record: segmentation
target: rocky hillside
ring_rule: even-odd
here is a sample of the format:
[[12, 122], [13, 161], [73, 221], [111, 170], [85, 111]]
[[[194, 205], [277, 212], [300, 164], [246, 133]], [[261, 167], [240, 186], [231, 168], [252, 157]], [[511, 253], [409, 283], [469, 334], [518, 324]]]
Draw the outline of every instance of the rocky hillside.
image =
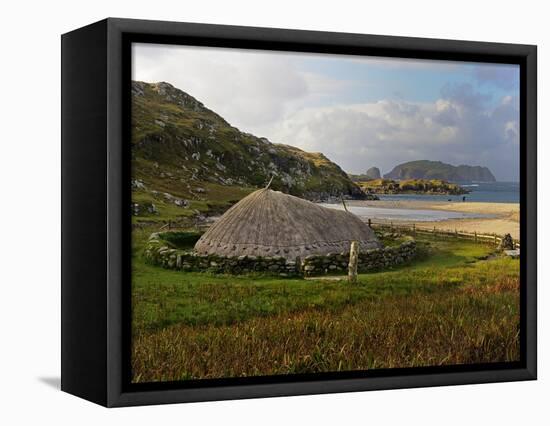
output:
[[451, 182], [495, 182], [496, 180], [492, 173], [487, 167], [463, 165], [455, 166], [438, 161], [421, 160], [404, 163], [394, 167], [392, 171], [384, 175], [384, 178], [401, 180], [408, 179], [439, 179]]
[[152, 214], [151, 197], [175, 204], [193, 204], [204, 207], [204, 202], [210, 206], [236, 201], [255, 188], [265, 186], [273, 176], [271, 188], [312, 200], [323, 200], [331, 197], [362, 198], [364, 194], [337, 165], [320, 153], [309, 153], [291, 146], [272, 143], [266, 139], [242, 132], [191, 96], [167, 83], [156, 83], [132, 82], [132, 167], [134, 201], [147, 201], [147, 208], [135, 207], [135, 215]]

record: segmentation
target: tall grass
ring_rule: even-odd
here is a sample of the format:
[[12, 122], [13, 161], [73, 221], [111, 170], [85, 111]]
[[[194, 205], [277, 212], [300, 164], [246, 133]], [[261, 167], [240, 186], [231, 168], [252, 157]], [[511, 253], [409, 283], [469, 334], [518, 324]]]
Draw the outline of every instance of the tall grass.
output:
[[210, 378], [337, 371], [508, 361], [519, 360], [518, 302], [516, 293], [494, 295], [446, 292], [435, 297], [431, 295], [397, 296], [387, 297], [383, 300], [366, 300], [337, 312], [328, 312], [316, 309], [267, 317], [259, 317], [234, 325], [173, 326], [155, 333], [138, 336], [134, 341], [133, 354], [133, 367], [136, 381], [150, 381], [198, 378]]
[[465, 241], [428, 240], [423, 243], [423, 256], [412, 265], [390, 271], [360, 275], [358, 285], [350, 285], [344, 282], [292, 280], [255, 276], [232, 277], [170, 271], [134, 261], [132, 368], [136, 382], [283, 374], [506, 361], [519, 360], [519, 261], [506, 258], [479, 261], [491, 253], [491, 248]]

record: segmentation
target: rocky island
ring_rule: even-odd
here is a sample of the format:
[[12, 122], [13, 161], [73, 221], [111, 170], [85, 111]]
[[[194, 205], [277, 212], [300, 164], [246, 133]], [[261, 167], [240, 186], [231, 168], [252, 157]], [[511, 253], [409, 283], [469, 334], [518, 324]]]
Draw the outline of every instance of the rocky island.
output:
[[496, 180], [493, 174], [487, 167], [464, 165], [455, 166], [438, 161], [421, 160], [404, 163], [397, 165], [388, 173], [384, 175], [385, 179], [403, 180], [408, 179], [436, 179], [456, 183], [485, 182], [495, 182]]

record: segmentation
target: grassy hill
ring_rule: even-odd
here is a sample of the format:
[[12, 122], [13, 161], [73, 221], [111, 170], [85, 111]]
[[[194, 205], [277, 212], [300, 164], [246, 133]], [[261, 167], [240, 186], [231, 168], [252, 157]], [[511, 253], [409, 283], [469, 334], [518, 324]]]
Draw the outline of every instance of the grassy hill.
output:
[[495, 182], [496, 180], [492, 173], [487, 167], [463, 165], [455, 166], [438, 161], [419, 160], [405, 163], [395, 166], [392, 171], [384, 175], [384, 178], [391, 179], [439, 179], [451, 182]]
[[168, 218], [188, 217], [224, 210], [230, 205], [258, 187], [264, 187], [273, 175], [271, 188], [312, 200], [321, 200], [333, 197], [360, 198], [364, 195], [360, 188], [352, 182], [342, 169], [322, 154], [305, 152], [295, 147], [272, 143], [266, 139], [242, 132], [193, 97], [167, 83], [132, 82], [132, 199], [135, 216], [154, 220], [160, 216]]

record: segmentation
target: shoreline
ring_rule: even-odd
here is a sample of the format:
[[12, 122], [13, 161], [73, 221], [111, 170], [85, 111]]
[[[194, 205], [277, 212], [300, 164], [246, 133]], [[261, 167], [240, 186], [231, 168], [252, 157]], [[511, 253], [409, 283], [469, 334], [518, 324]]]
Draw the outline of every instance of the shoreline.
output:
[[[375, 201], [371, 200], [354, 200], [346, 202], [351, 206], [387, 208], [392, 209], [412, 209], [444, 211], [490, 215], [492, 217], [451, 219], [432, 221], [398, 220], [391, 220], [397, 223], [414, 223], [418, 228], [431, 229], [435, 228], [442, 230], [486, 234], [494, 234], [503, 235], [509, 232], [514, 239], [520, 239], [519, 208], [519, 203], [463, 202], [455, 202], [411, 200], [400, 200], [396, 201], [384, 200]], [[373, 220], [383, 222], [383, 218]]]

